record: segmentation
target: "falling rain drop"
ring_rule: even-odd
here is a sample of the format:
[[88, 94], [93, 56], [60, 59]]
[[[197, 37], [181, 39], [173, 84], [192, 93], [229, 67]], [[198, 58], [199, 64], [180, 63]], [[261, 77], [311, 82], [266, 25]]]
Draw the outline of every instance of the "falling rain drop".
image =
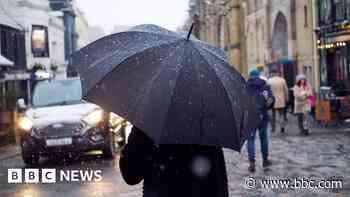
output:
[[166, 165], [162, 164], [159, 166], [161, 171], [164, 171], [165, 170], [165, 166]]
[[198, 156], [194, 158], [191, 165], [192, 174], [198, 178], [204, 178], [208, 176], [210, 172], [211, 168], [211, 164], [208, 158], [203, 156]]

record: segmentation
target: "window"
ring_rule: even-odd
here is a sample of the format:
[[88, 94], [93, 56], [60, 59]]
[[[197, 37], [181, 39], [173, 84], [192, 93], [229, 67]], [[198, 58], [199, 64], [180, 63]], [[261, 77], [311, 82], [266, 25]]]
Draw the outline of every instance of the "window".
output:
[[346, 16], [347, 18], [345, 19], [350, 20], [350, 2], [348, 1], [345, 2], [346, 12]]
[[323, 25], [328, 24], [332, 22], [332, 7], [331, 0], [319, 0], [319, 5], [320, 3], [319, 10], [319, 19], [320, 25]]
[[304, 8], [304, 27], [308, 27], [308, 14], [307, 5], [305, 5]]
[[34, 106], [38, 107], [50, 105], [57, 105], [60, 103], [64, 104], [75, 103], [80, 102], [82, 98], [82, 93], [81, 84], [80, 80], [57, 80], [59, 81], [54, 81], [50, 82], [46, 81], [39, 82], [36, 86], [33, 92], [33, 101], [32, 101]]
[[34, 57], [49, 57], [49, 51], [48, 36], [48, 32], [47, 27], [43, 26], [38, 26], [34, 25], [32, 28], [32, 34], [31, 38], [32, 48], [32, 52]]
[[345, 18], [345, 4], [344, 0], [336, 0], [334, 1], [335, 5], [335, 17], [337, 21], [342, 20], [346, 19]]

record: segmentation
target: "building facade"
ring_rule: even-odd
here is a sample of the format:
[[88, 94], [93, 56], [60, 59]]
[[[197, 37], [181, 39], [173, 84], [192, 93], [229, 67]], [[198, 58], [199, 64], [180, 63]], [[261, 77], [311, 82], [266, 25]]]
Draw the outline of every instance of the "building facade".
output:
[[56, 65], [64, 71], [65, 60], [64, 55], [64, 29], [62, 15], [60, 12], [53, 12], [51, 11], [48, 0], [3, 0], [2, 3], [6, 2], [7, 14], [22, 27], [25, 38], [26, 64], [26, 70], [32, 70], [33, 66], [39, 64], [44, 66], [50, 72], [52, 65]]
[[64, 35], [65, 59], [68, 63], [70, 59], [71, 54], [77, 49], [77, 45], [78, 37], [76, 33], [76, 16], [74, 8], [73, 0], [48, 0], [49, 2], [50, 7], [53, 11], [57, 11], [63, 13]]
[[304, 73], [313, 87], [317, 90], [319, 86], [319, 66], [317, 46], [317, 35], [315, 31], [317, 26], [315, 18], [316, 14], [316, 0], [296, 0], [295, 11], [296, 36], [295, 57], [298, 67], [298, 73]]
[[[293, 75], [300, 73], [304, 73], [313, 85], [317, 84], [315, 73], [317, 69], [317, 61], [315, 47], [315, 36], [314, 29], [315, 23], [313, 19], [314, 13], [314, 6], [313, 1], [305, 0], [263, 0], [259, 1], [253, 0], [248, 0], [248, 13], [246, 18], [247, 52], [247, 61], [249, 68], [259, 64], [270, 65], [277, 62], [293, 62], [286, 67], [292, 65], [296, 67], [289, 70], [294, 72]], [[292, 76], [290, 76], [292, 82]]]
[[195, 35], [200, 39], [208, 42], [221, 48], [226, 51], [230, 63], [239, 71], [244, 74], [247, 74], [245, 53], [245, 49], [244, 22], [243, 24], [245, 13], [245, 2], [241, 0], [192, 0], [190, 3], [190, 16], [195, 24]]
[[245, 76], [249, 69], [260, 64], [266, 65], [267, 68], [274, 64], [281, 62], [286, 62], [294, 67], [288, 66], [286, 73], [293, 73], [289, 77], [292, 84], [297, 73], [305, 73], [310, 81], [313, 85], [317, 84], [317, 65], [316, 36], [314, 31], [315, 25], [314, 17], [315, 8], [314, 0], [225, 0], [193, 0], [190, 4], [190, 15], [195, 23], [199, 24], [198, 37], [203, 40], [207, 41], [223, 48], [227, 53], [232, 64]]
[[74, 4], [74, 8], [76, 15], [75, 20], [76, 40], [77, 38], [76, 45], [77, 49], [79, 49], [85, 46], [91, 42], [90, 38], [89, 37], [89, 28], [90, 30], [89, 24], [84, 14], [79, 8], [76, 3]]
[[[26, 62], [25, 39], [25, 35], [21, 26], [17, 23], [12, 18], [8, 16], [4, 6], [0, 3], [0, 113], [3, 111], [10, 110], [12, 106], [10, 104], [13, 99], [9, 96], [14, 95], [14, 90], [16, 86], [22, 85], [21, 82], [14, 83], [6, 80], [7, 76], [17, 70], [26, 70]], [[0, 131], [2, 130], [3, 126], [0, 120]]]
[[0, 44], [1, 54], [13, 63], [10, 69], [8, 67], [6, 73], [1, 75], [0, 80], [2, 84], [2, 90], [5, 96], [11, 95], [14, 90], [19, 97], [30, 99], [29, 83], [30, 77], [33, 67], [37, 66], [42, 68], [49, 72], [54, 72], [57, 78], [66, 78], [66, 66], [64, 52], [64, 34], [63, 17], [62, 13], [52, 11], [47, 0], [0, 0]]
[[335, 90], [337, 94], [349, 94], [350, 84], [350, 8], [350, 1], [346, 0], [339, 0], [335, 1], [329, 0], [317, 0], [317, 10], [318, 26], [317, 31], [318, 39], [318, 46], [320, 66], [319, 75], [321, 86], [330, 86]]
[[9, 60], [13, 63], [13, 69], [26, 69], [26, 61], [25, 40], [25, 35], [22, 26], [12, 19], [7, 13], [5, 9], [4, 4], [0, 4], [0, 54]]

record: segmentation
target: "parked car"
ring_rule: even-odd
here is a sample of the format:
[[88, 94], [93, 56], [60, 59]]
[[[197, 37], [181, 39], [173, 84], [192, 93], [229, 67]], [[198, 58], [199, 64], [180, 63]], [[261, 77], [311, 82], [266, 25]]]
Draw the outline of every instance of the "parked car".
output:
[[34, 88], [31, 101], [26, 106], [22, 98], [17, 102], [21, 109], [25, 109], [22, 117], [19, 118], [18, 125], [20, 132], [20, 139], [22, 151], [22, 156], [24, 163], [32, 165], [38, 163], [40, 156], [47, 156], [55, 154], [66, 154], [85, 153], [89, 151], [98, 150], [102, 151], [103, 155], [112, 158], [117, 148], [125, 142], [125, 137], [119, 133], [124, 131], [128, 123], [120, 117], [115, 114], [106, 112], [99, 106], [83, 100], [82, 97], [81, 84], [80, 79], [76, 79], [38, 81]]

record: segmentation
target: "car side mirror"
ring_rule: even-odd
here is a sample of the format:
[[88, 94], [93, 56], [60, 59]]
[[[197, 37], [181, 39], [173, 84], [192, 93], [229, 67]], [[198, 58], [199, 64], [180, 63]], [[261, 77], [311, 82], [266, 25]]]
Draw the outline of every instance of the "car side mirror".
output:
[[20, 98], [19, 100], [18, 98], [17, 105], [20, 110], [24, 110], [28, 107], [27, 106], [24, 99], [23, 98]]

